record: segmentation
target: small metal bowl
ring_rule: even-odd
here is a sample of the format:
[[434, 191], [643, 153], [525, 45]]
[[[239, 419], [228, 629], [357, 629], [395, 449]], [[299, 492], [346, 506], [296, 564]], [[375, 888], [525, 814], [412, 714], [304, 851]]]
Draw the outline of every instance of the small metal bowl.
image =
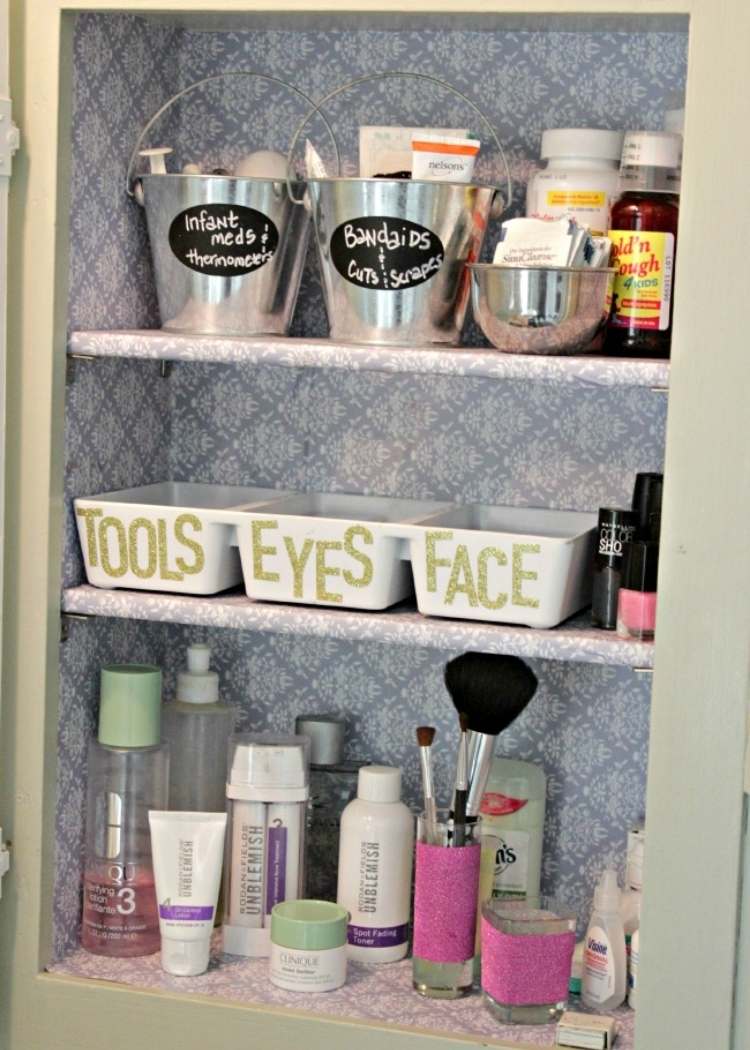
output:
[[550, 267], [518, 267], [488, 264], [470, 264], [474, 316], [488, 339], [499, 350], [512, 353], [563, 355], [578, 353], [586, 350], [609, 317], [614, 269]]

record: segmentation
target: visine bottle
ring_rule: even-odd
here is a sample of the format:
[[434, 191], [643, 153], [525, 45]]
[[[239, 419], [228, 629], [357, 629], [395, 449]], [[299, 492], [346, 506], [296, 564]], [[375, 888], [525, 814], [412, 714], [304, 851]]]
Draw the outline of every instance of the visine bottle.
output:
[[399, 961], [407, 955], [415, 829], [413, 815], [401, 800], [401, 769], [373, 764], [360, 769], [358, 780], [358, 797], [349, 803], [342, 814], [338, 874], [338, 903], [348, 910], [350, 917], [347, 936], [349, 957], [363, 962], [382, 963]]
[[167, 808], [169, 767], [168, 746], [160, 741], [161, 671], [155, 666], [131, 664], [102, 667], [98, 737], [89, 746], [85, 869], [81, 945], [94, 954], [119, 957], [148, 955], [159, 951], [160, 941], [148, 818], [149, 810], [163, 810]]
[[627, 989], [627, 966], [624, 929], [620, 913], [620, 891], [617, 881], [617, 873], [612, 869], [604, 869], [594, 895], [594, 906], [585, 940], [582, 992], [583, 1003], [599, 1012], [616, 1008], [624, 1002]]
[[170, 782], [169, 791], [170, 809], [180, 811], [225, 812], [226, 761], [228, 741], [234, 726], [235, 712], [229, 705], [219, 702], [219, 680], [217, 672], [210, 670], [211, 648], [204, 644], [194, 644], [187, 649], [187, 667], [178, 674], [176, 700], [164, 706], [162, 717], [163, 734], [170, 747]]

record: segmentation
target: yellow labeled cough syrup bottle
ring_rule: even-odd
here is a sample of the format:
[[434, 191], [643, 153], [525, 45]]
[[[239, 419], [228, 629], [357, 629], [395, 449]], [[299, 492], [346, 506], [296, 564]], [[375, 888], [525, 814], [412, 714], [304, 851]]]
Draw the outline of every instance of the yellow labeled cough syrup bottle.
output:
[[681, 136], [671, 132], [627, 132], [624, 140], [620, 178], [623, 193], [612, 209], [611, 227], [608, 235], [612, 242], [612, 265], [615, 270], [612, 311], [605, 343], [605, 352], [618, 356], [647, 357], [669, 357], [672, 320], [672, 295], [679, 206], [678, 194]]

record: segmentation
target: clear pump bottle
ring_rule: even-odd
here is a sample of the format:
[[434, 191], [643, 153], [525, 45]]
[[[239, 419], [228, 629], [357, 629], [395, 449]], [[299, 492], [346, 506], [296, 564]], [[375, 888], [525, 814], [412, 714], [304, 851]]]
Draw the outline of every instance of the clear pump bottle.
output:
[[85, 869], [81, 944], [90, 953], [116, 957], [142, 956], [159, 951], [160, 939], [147, 811], [166, 809], [168, 796], [169, 757], [168, 746], [160, 741], [161, 671], [156, 666], [132, 664], [102, 667], [98, 737], [89, 746]]
[[170, 809], [181, 811], [221, 812], [225, 810], [226, 761], [228, 741], [234, 726], [235, 712], [230, 706], [219, 701], [219, 678], [217, 672], [210, 670], [211, 648], [204, 644], [194, 644], [187, 649], [187, 667], [179, 673], [175, 700], [164, 706], [162, 720], [164, 737], [170, 748]]

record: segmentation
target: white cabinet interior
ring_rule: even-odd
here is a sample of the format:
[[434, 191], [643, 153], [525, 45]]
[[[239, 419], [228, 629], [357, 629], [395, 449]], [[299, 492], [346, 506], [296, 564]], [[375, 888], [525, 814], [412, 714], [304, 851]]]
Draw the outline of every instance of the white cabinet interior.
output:
[[[587, 915], [598, 870], [609, 860], [622, 864], [626, 826], [644, 815], [650, 680], [631, 668], [649, 666], [650, 647], [620, 646], [603, 632], [528, 632], [405, 618], [266, 607], [268, 624], [232, 616], [233, 599], [186, 600], [184, 616], [170, 599], [81, 589], [82, 567], [70, 511], [71, 497], [168, 479], [591, 510], [628, 501], [635, 472], [662, 468], [668, 365], [504, 358], [476, 348], [463, 354], [429, 350], [429, 366], [410, 350], [401, 366], [396, 352], [336, 347], [337, 366], [325, 368], [325, 316], [315, 265], [311, 255], [292, 331], [300, 341], [248, 341], [245, 352], [197, 338], [172, 341], [156, 333], [115, 331], [156, 328], [158, 318], [143, 214], [124, 192], [127, 157], [147, 116], [182, 86], [218, 71], [248, 69], [288, 79], [316, 98], [351, 77], [376, 70], [418, 69], [434, 73], [472, 96], [499, 130], [515, 183], [516, 214], [547, 126], [661, 127], [665, 110], [681, 104], [686, 75], [687, 35], [684, 19], [622, 19], [604, 24], [556, 20], [433, 22], [426, 18], [393, 30], [380, 23], [296, 27], [293, 21], [217, 30], [150, 21], [136, 15], [79, 14], [73, 34], [73, 148], [69, 322], [72, 352], [101, 358], [73, 363], [67, 389], [64, 608], [98, 616], [72, 625], [62, 647], [53, 969], [151, 985], [160, 979], [152, 960], [87, 968], [76, 946], [87, 739], [94, 730], [99, 666], [114, 660], [147, 660], [165, 665], [168, 697], [189, 640], [210, 640], [227, 699], [238, 707], [242, 728], [288, 730], [300, 710], [339, 710], [350, 719], [349, 754], [403, 766], [409, 801], [418, 798], [412, 727], [429, 718], [449, 740], [455, 720], [440, 678], [444, 660], [469, 646], [514, 652], [534, 658], [541, 689], [526, 713], [503, 738], [504, 753], [542, 763], [550, 779], [543, 884]], [[175, 147], [177, 159], [224, 164], [257, 147], [285, 149], [302, 114], [287, 97], [261, 82], [237, 82], [180, 104], [165, 123], [158, 143]], [[457, 123], [470, 119], [457, 101], [398, 81], [330, 112], [346, 164], [352, 164], [359, 123]], [[382, 992], [393, 1019], [485, 1042], [514, 1035], [468, 1019], [471, 1007], [424, 1013], [396, 971]], [[212, 971], [216, 987], [183, 986], [187, 992], [252, 996], [247, 973]], [[347, 990], [316, 1008], [347, 1015]], [[447, 787], [454, 754], [444, 750], [437, 777]], [[523, 1040], [552, 1044], [552, 1031], [524, 1029]], [[369, 1017], [353, 990], [348, 1015]], [[175, 360], [171, 372], [133, 356]], [[620, 1045], [632, 1043], [632, 1017], [626, 1017]], [[607, 72], [600, 77], [581, 76], [583, 65]], [[311, 614], [320, 618], [314, 630], [301, 625]]]

